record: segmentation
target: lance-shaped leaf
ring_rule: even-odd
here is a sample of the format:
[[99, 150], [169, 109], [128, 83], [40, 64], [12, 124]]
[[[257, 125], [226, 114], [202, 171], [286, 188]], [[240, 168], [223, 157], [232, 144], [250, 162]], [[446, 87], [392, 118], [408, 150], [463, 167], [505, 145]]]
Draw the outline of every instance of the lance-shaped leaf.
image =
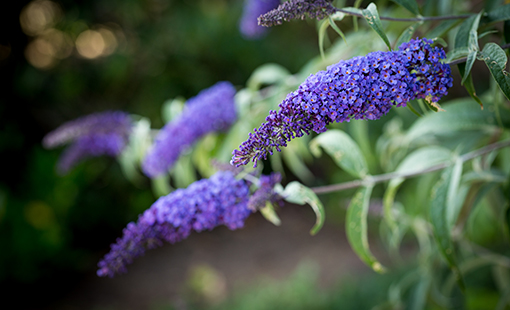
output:
[[470, 31], [473, 29], [477, 30], [478, 28], [480, 18], [480, 14], [478, 14], [470, 17], [463, 22], [460, 26], [455, 38], [455, 43], [454, 48], [468, 47], [469, 43], [469, 39]]
[[502, 91], [506, 97], [510, 100], [510, 80], [508, 76], [508, 72], [505, 70], [507, 61], [507, 57], [504, 51], [500, 46], [492, 42], [485, 45], [481, 53], [481, 56], [484, 61], [489, 69], [493, 77]]
[[416, 1], [414, 0], [391, 0], [394, 2], [402, 6], [408, 10], [412, 13], [416, 15], [420, 15], [420, 10], [418, 5]]
[[374, 3], [370, 3], [366, 9], [362, 10], [362, 14], [365, 19], [370, 26], [383, 40], [387, 46], [390, 51], [391, 49], [390, 43], [383, 29], [379, 16], [377, 9], [377, 7]]
[[[463, 77], [461, 83], [462, 85], [467, 80], [471, 71], [473, 65], [476, 59], [477, 53], [479, 51], [477, 31], [481, 15], [481, 13], [477, 14], [471, 26], [468, 36], [468, 40], [467, 45], [469, 52], [465, 65]], [[464, 44], [464, 42], [461, 43]]]
[[[472, 76], [471, 74], [468, 74], [465, 80], [463, 78], [463, 85], [468, 92], [468, 93], [481, 107], [483, 110], [483, 104], [479, 97], [477, 96], [473, 81]], [[461, 76], [465, 76], [465, 70], [466, 64], [462, 63], [458, 65], [459, 73], [460, 71]]]
[[296, 181], [293, 181], [287, 185], [285, 189], [281, 194], [286, 201], [293, 203], [302, 205], [309, 204], [312, 208], [316, 215], [316, 222], [310, 231], [310, 235], [314, 235], [319, 232], [322, 227], [324, 223], [325, 217], [325, 213], [324, 208], [322, 203], [314, 192], [309, 188]]
[[377, 260], [370, 251], [368, 242], [367, 229], [367, 218], [370, 198], [373, 186], [374, 185], [369, 185], [358, 190], [358, 191], [352, 199], [346, 214], [346, 230], [348, 241], [353, 249], [360, 258], [363, 261], [375, 271], [381, 273], [385, 272], [385, 268]]
[[359, 147], [351, 137], [341, 130], [330, 130], [321, 134], [310, 142], [310, 151], [317, 157], [321, 155], [320, 147], [322, 147], [335, 161], [341, 168], [350, 174], [355, 177], [362, 178], [368, 174], [368, 169], [366, 161]]
[[412, 25], [405, 29], [399, 37], [395, 46], [397, 49], [402, 43], [410, 41], [413, 35], [417, 28], [417, 27], [421, 25], [421, 23], [416, 23]]
[[457, 25], [460, 21], [459, 19], [455, 19], [453, 20], [446, 20], [442, 22], [437, 26], [426, 33], [425, 37], [430, 38], [440, 37], [447, 33], [448, 31]]
[[510, 20], [510, 4], [505, 4], [507, 5], [500, 6], [493, 10], [486, 13], [482, 21], [484, 24], [487, 23], [492, 23], [502, 21]]
[[430, 208], [430, 219], [433, 229], [435, 240], [440, 252], [447, 262], [461, 287], [463, 287], [463, 281], [458, 267], [453, 244], [451, 237], [451, 227], [448, 218], [448, 194], [454, 168], [449, 166], [442, 174], [440, 179], [432, 189]]

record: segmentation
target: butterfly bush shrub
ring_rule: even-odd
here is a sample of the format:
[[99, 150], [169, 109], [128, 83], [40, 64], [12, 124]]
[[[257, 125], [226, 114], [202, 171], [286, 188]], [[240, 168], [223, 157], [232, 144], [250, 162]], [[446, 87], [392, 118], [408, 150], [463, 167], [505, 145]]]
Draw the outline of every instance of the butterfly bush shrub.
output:
[[[381, 218], [380, 237], [395, 252], [406, 235], [415, 235], [418, 241], [417, 268], [428, 272], [412, 274], [414, 295], [425, 306], [436, 282], [442, 295], [453, 298], [455, 284], [462, 289], [466, 284], [466, 266], [474, 266], [478, 259], [488, 259], [484, 263], [508, 271], [508, 253], [504, 237], [508, 239], [509, 223], [502, 214], [508, 214], [509, 145], [509, 109], [510, 87], [505, 72], [507, 56], [500, 44], [501, 38], [489, 30], [510, 19], [510, 5], [490, 8], [483, 14], [461, 14], [449, 16], [423, 16], [419, 3], [397, 1], [415, 17], [381, 16], [373, 3], [363, 8], [336, 8], [337, 2], [322, 0], [259, 1], [248, 0], [239, 27], [245, 37], [260, 38], [266, 26], [280, 25], [287, 21], [309, 18], [317, 20], [320, 40], [324, 40], [329, 26], [339, 33], [339, 25], [346, 27], [343, 21], [349, 15], [365, 19], [373, 34], [350, 32], [346, 37], [364, 36], [358, 42], [372, 42], [378, 35], [384, 43], [397, 36], [396, 49], [363, 51], [338, 40], [326, 54], [347, 50], [344, 60], [327, 63], [329, 58], [312, 60], [299, 74], [286, 73], [272, 65], [256, 75], [260, 79], [246, 87], [220, 82], [189, 99], [180, 115], [160, 129], [154, 129], [147, 138], [153, 142], [139, 168], [154, 184], [166, 176], [184, 152], [190, 151], [194, 161], [204, 160], [206, 151], [216, 157], [221, 171], [161, 197], [133, 222], [129, 224], [98, 265], [97, 275], [110, 277], [126, 271], [126, 266], [149, 249], [184, 240], [192, 231], [199, 232], [223, 225], [233, 230], [241, 228], [250, 214], [259, 211], [264, 215], [283, 201], [299, 204], [310, 204], [317, 215], [317, 222], [311, 232], [316, 233], [324, 222], [324, 208], [318, 195], [357, 188], [357, 192], [349, 197], [345, 222], [347, 238], [356, 254], [375, 271], [385, 270], [369, 249], [367, 219], [370, 214]], [[104, 112], [73, 121], [48, 134], [42, 143], [48, 148], [72, 142], [59, 163], [59, 171], [66, 171], [86, 156], [107, 155], [118, 156], [133, 133], [131, 117], [125, 112]], [[284, 166], [298, 171], [306, 169], [304, 155], [296, 150], [308, 147], [304, 142], [293, 149], [291, 145], [307, 135], [312, 136], [309, 148], [314, 155], [320, 156], [322, 150], [332, 157], [340, 172], [353, 178], [345, 183], [331, 184], [337, 169], [323, 172], [321, 178], [310, 178], [310, 187], [295, 181], [291, 182], [276, 171], [285, 172]], [[493, 78], [490, 90], [478, 96], [475, 90], [476, 75], [471, 72], [476, 59], [484, 62]], [[487, 209], [499, 214], [483, 225], [493, 230], [497, 244], [476, 244], [480, 221], [487, 220]], [[454, 65], [458, 65], [462, 83], [471, 98], [444, 99], [453, 84]], [[398, 32], [387, 37], [381, 21], [385, 19], [395, 23], [418, 22]], [[409, 177], [416, 178], [416, 190], [398, 190]], [[395, 308], [401, 308], [404, 297], [399, 295], [388, 302]], [[266, 118], [263, 122], [243, 133], [261, 114]], [[441, 47], [442, 36], [455, 39], [448, 47]], [[374, 212], [371, 200], [383, 205], [383, 212]], [[212, 133], [218, 134], [205, 140], [211, 144], [205, 151], [204, 137]], [[261, 160], [270, 175], [262, 175]], [[381, 182], [384, 193], [372, 189]], [[449, 21], [437, 26], [434, 22], [442, 19]], [[429, 32], [435, 35], [425, 39], [422, 34]], [[389, 15], [395, 10], [391, 8], [383, 11]], [[442, 99], [443, 111], [436, 103]], [[487, 32], [477, 37], [480, 28]], [[282, 153], [283, 163], [275, 150]], [[254, 162], [254, 168], [245, 165]]]

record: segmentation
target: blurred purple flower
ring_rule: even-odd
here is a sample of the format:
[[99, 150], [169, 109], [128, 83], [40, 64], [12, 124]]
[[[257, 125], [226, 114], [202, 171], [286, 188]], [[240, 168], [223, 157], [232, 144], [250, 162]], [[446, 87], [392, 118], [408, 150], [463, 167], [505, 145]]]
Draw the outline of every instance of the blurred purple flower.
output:
[[[237, 180], [232, 172], [227, 171], [217, 173], [208, 179], [203, 179], [192, 184], [186, 189], [179, 189], [168, 195], [160, 198], [138, 218], [137, 223], [131, 222], [123, 231], [123, 236], [117, 239], [116, 243], [112, 244], [110, 252], [98, 263], [97, 275], [113, 277], [116, 273], [126, 273], [126, 265], [132, 263], [133, 259], [144, 254], [146, 249], [162, 246], [165, 241], [173, 244], [188, 237], [192, 230], [199, 232], [206, 230], [210, 230], [219, 225], [224, 225], [233, 230], [243, 227], [246, 219], [253, 211], [248, 208], [250, 182], [243, 180]], [[272, 177], [271, 176], [271, 181], [279, 178]]]
[[336, 12], [338, 10], [330, 3], [333, 1], [327, 0], [290, 0], [282, 4], [277, 8], [266, 12], [258, 18], [258, 24], [262, 26], [269, 27], [282, 24], [285, 21], [289, 21], [295, 19], [305, 19], [306, 17], [320, 20]]
[[265, 34], [269, 30], [266, 28], [258, 25], [258, 17], [278, 7], [281, 1], [277, 0], [245, 0], [245, 6], [244, 4], [243, 14], [240, 21], [240, 31], [243, 36], [248, 39], [255, 39], [259, 38]]
[[61, 174], [65, 174], [78, 163], [86, 158], [106, 155], [114, 157], [119, 155], [128, 143], [129, 137], [132, 127], [132, 121], [130, 115], [124, 112], [118, 111], [108, 111], [106, 112], [96, 113], [65, 123], [53, 131], [47, 134], [43, 139], [43, 147], [50, 149], [71, 142], [73, 143], [64, 151], [57, 164], [57, 171]]
[[432, 40], [417, 39], [401, 45], [397, 51], [381, 52], [374, 52], [362, 57], [358, 57], [329, 66], [326, 71], [321, 71], [308, 77], [306, 81], [299, 86], [298, 90], [291, 93], [280, 103], [278, 111], [271, 111], [265, 122], [249, 136], [247, 140], [240, 145], [239, 150], [234, 150], [231, 164], [238, 166], [247, 164], [251, 159], [256, 167], [257, 160], [265, 158], [275, 150], [279, 151], [293, 138], [300, 137], [313, 131], [319, 133], [326, 131], [326, 127], [329, 123], [363, 119], [375, 120], [386, 114], [392, 106], [405, 106], [411, 99], [424, 98], [435, 102], [448, 93], [447, 89], [452, 86], [451, 71], [449, 65], [439, 62], [447, 56], [441, 48], [431, 46]]
[[248, 202], [248, 208], [251, 210], [256, 211], [265, 207], [266, 206], [266, 202], [282, 204], [284, 199], [279, 194], [275, 192], [274, 187], [276, 184], [281, 182], [281, 177], [280, 173], [274, 173], [274, 172], [267, 176], [263, 174], [260, 178], [260, 185], [259, 187], [250, 198]]
[[146, 155], [142, 163], [142, 169], [147, 176], [153, 178], [163, 174], [169, 170], [177, 160], [182, 152], [187, 148], [194, 144], [198, 139], [211, 132], [220, 131], [225, 131], [235, 122], [237, 118], [234, 101], [235, 89], [231, 83], [227, 82], [220, 82], [215, 85], [207, 89], [202, 91], [195, 97], [188, 100], [180, 116], [163, 127], [156, 137], [154, 143]]

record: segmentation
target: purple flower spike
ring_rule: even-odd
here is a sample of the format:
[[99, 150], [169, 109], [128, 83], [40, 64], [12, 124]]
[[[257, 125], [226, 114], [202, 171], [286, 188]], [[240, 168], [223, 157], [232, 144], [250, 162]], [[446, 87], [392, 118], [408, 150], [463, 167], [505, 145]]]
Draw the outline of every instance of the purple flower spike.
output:
[[234, 101], [235, 89], [231, 83], [227, 82], [220, 82], [215, 85], [207, 89], [202, 91], [195, 97], [188, 100], [180, 116], [163, 127], [156, 137], [154, 143], [144, 159], [142, 163], [142, 169], [146, 175], [152, 178], [159, 176], [167, 172], [178, 159], [182, 151], [194, 144], [198, 139], [211, 132], [220, 131], [225, 131], [235, 122], [237, 118]]
[[265, 34], [268, 29], [258, 25], [258, 17], [278, 7], [281, 2], [278, 0], [245, 0], [244, 10], [240, 22], [240, 31], [245, 38], [250, 39], [255, 39], [259, 38]]
[[363, 57], [358, 57], [329, 66], [326, 71], [321, 71], [308, 77], [306, 81], [299, 86], [298, 90], [291, 93], [280, 103], [278, 111], [271, 111], [265, 122], [249, 136], [247, 140], [240, 145], [239, 150], [234, 150], [231, 164], [236, 166], [245, 165], [252, 160], [255, 167], [258, 160], [264, 159], [275, 150], [279, 151], [291, 140], [313, 131], [319, 133], [326, 131], [326, 125], [331, 123], [362, 119], [375, 120], [386, 114], [392, 106], [405, 106], [410, 100], [422, 98], [435, 102], [448, 93], [447, 89], [452, 86], [451, 71], [449, 65], [440, 62], [446, 57], [444, 50], [438, 47], [431, 47], [432, 41], [427, 39], [417, 39], [401, 45], [397, 51], [370, 53]]
[[61, 156], [57, 165], [57, 171], [61, 174], [65, 174], [78, 163], [86, 158], [106, 155], [114, 157], [119, 155], [128, 143], [129, 137], [132, 127], [132, 120], [129, 114], [119, 111], [108, 111], [106, 112], [92, 114], [66, 123], [46, 135], [43, 140], [43, 146], [47, 148], [54, 148], [67, 143], [72, 142], [72, 143]]
[[126, 265], [131, 263], [133, 259], [144, 254], [146, 249], [150, 249], [161, 246], [165, 242], [174, 243], [185, 239], [193, 230], [197, 232], [208, 230], [220, 225], [224, 225], [233, 230], [243, 227], [246, 219], [252, 212], [247, 206], [249, 198], [249, 183], [243, 180], [237, 180], [231, 172], [227, 171], [217, 173], [208, 179], [203, 179], [192, 184], [186, 189], [179, 189], [168, 195], [160, 198], [148, 209], [141, 215], [136, 223], [131, 223], [124, 229], [122, 238], [117, 239], [116, 243], [111, 245], [111, 251], [98, 264], [97, 275], [113, 277], [116, 273], [126, 273]]
[[297, 19], [303, 20], [307, 17], [320, 20], [336, 12], [338, 10], [331, 4], [332, 0], [290, 0], [282, 4], [277, 8], [264, 14], [258, 18], [259, 24], [266, 27], [270, 27], [275, 25], [279, 25], [286, 21]]

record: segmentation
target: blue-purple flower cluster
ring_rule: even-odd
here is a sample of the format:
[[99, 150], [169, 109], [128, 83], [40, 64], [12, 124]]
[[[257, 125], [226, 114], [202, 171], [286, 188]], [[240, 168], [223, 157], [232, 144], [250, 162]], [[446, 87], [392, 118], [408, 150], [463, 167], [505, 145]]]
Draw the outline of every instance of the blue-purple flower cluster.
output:
[[239, 28], [241, 33], [245, 38], [250, 39], [255, 39], [259, 38], [265, 34], [269, 30], [266, 28], [258, 25], [258, 17], [263, 14], [268, 12], [278, 7], [280, 3], [280, 0], [245, 0], [245, 2], [242, 16], [240, 20]]
[[288, 21], [296, 19], [305, 19], [306, 17], [320, 20], [334, 13], [338, 10], [331, 4], [332, 0], [290, 0], [282, 4], [277, 8], [262, 15], [258, 18], [259, 25], [269, 27], [282, 24], [284, 21]]
[[123, 236], [111, 245], [111, 251], [98, 264], [97, 275], [113, 277], [116, 273], [126, 273], [126, 265], [131, 263], [133, 259], [144, 254], [145, 250], [161, 246], [164, 241], [174, 243], [185, 239], [193, 230], [199, 232], [205, 230], [210, 230], [219, 225], [224, 225], [233, 230], [243, 227], [245, 219], [253, 212], [248, 207], [250, 184], [246, 181], [236, 179], [232, 172], [225, 171], [217, 173], [208, 179], [203, 179], [192, 184], [186, 189], [179, 189], [168, 195], [160, 198], [148, 209], [141, 215], [136, 223], [130, 223], [123, 231]]
[[156, 137], [154, 143], [148, 152], [142, 163], [142, 169], [147, 176], [154, 178], [167, 172], [177, 160], [182, 152], [200, 138], [211, 132], [222, 131], [226, 130], [235, 122], [237, 118], [234, 101], [235, 89], [231, 83], [227, 82], [219, 82], [213, 86], [200, 92], [197, 96], [188, 100], [180, 116], [163, 127]]
[[119, 155], [127, 145], [132, 128], [132, 120], [129, 114], [119, 111], [106, 111], [108, 112], [95, 113], [66, 123], [46, 135], [43, 140], [43, 146], [47, 148], [54, 148], [67, 143], [72, 142], [72, 143], [61, 156], [57, 165], [57, 171], [62, 174], [66, 173], [74, 166], [85, 158], [106, 155], [114, 157]]
[[238, 150], [234, 150], [231, 164], [238, 166], [247, 164], [251, 159], [256, 167], [257, 160], [264, 159], [275, 150], [279, 151], [292, 139], [314, 131], [318, 133], [324, 132], [328, 123], [363, 119], [376, 120], [388, 112], [392, 106], [404, 106], [412, 99], [423, 98], [435, 102], [448, 93], [447, 89], [452, 86], [451, 71], [449, 65], [440, 62], [446, 57], [443, 49], [430, 46], [433, 42], [427, 39], [417, 39], [401, 45], [397, 51], [381, 52], [374, 52], [362, 57], [358, 57], [329, 66], [326, 71], [321, 71], [308, 77], [306, 81], [299, 86], [298, 90], [291, 93], [280, 103], [278, 111], [271, 111], [265, 122], [249, 136], [248, 140], [242, 143]]

